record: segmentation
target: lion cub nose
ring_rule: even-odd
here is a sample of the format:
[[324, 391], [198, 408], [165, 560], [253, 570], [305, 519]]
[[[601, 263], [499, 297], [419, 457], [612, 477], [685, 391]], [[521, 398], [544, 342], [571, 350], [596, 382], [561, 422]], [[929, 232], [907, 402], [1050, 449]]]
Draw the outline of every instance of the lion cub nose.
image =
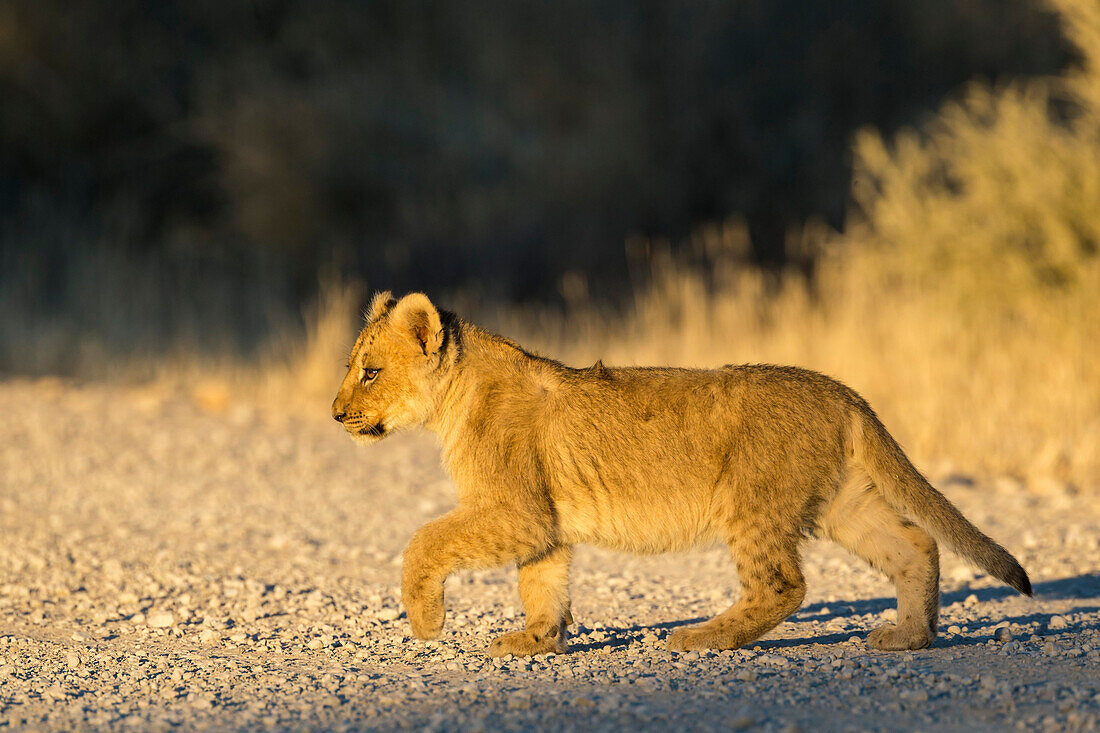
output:
[[342, 423], [346, 417], [346, 412], [342, 411], [338, 411], [334, 410], [333, 413], [333, 417], [337, 422]]

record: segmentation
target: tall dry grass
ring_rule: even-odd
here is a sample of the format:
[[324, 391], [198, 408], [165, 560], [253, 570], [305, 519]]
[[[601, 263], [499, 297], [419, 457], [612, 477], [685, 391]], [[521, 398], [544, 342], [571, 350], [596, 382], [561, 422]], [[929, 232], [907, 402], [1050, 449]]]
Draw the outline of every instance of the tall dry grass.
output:
[[[865, 394], [916, 460], [931, 470], [1012, 476], [1034, 487], [1074, 484], [1095, 489], [1100, 483], [1100, 171], [1100, 5], [1093, 0], [1055, 0], [1069, 34], [1081, 50], [1082, 66], [1064, 76], [994, 88], [974, 83], [959, 100], [944, 106], [930, 124], [887, 140], [869, 129], [855, 140], [854, 207], [844, 235], [813, 227], [792, 234], [787, 245], [820, 250], [820, 266], [812, 284], [797, 274], [771, 277], [743, 265], [748, 232], [738, 220], [702, 228], [686, 249], [697, 257], [679, 260], [658, 242], [634, 243], [644, 275], [626, 312], [610, 313], [592, 305], [587, 294], [599, 285], [572, 274], [561, 283], [569, 307], [562, 312], [465, 308], [462, 312], [570, 363], [721, 365], [738, 361], [799, 364], [834, 375]], [[340, 377], [340, 356], [354, 335], [347, 315], [354, 292], [334, 284], [312, 315], [306, 342], [267, 362], [261, 390], [266, 399], [326, 402]]]
[[[997, 88], [973, 84], [959, 100], [946, 105], [929, 125], [888, 140], [868, 129], [855, 140], [854, 209], [844, 236], [811, 229], [791, 238], [791, 246], [818, 247], [824, 255], [812, 289], [803, 278], [789, 275], [773, 288], [762, 274], [739, 266], [747, 235], [736, 221], [701, 231], [693, 249], [707, 253], [708, 267], [685, 265], [657, 246], [648, 261], [652, 277], [623, 316], [605, 316], [586, 308], [581, 297], [564, 318], [504, 319], [513, 331], [572, 361], [714, 365], [730, 362], [796, 363], [835, 375], [864, 393], [919, 461], [934, 470], [990, 473], [1015, 477], [1037, 488], [1052, 483], [1097, 486], [1100, 481], [1100, 5], [1093, 0], [1056, 0], [1068, 33], [1081, 50], [1082, 65], [1064, 76]], [[582, 297], [587, 288], [566, 283]]]
[[865, 393], [902, 440], [924, 464], [939, 469], [1009, 474], [1035, 485], [1053, 481], [1095, 485], [1100, 477], [1100, 80], [1100, 5], [1093, 0], [1057, 0], [1056, 5], [1082, 55], [1082, 67], [1064, 76], [996, 89], [974, 83], [960, 100], [946, 105], [928, 126], [885, 140], [873, 130], [861, 133], [855, 143], [854, 209], [845, 235], [806, 231], [791, 244], [820, 247], [824, 254], [813, 292], [800, 277], [789, 276], [770, 294], [762, 275], [737, 266], [746, 236], [736, 223], [700, 234], [705, 249], [721, 252], [711, 269], [686, 266], [661, 253], [652, 259], [652, 284], [640, 291], [625, 318], [606, 319], [581, 312], [542, 332], [541, 342], [582, 362], [600, 356], [612, 362], [713, 364], [750, 361], [796, 363], [833, 374]]

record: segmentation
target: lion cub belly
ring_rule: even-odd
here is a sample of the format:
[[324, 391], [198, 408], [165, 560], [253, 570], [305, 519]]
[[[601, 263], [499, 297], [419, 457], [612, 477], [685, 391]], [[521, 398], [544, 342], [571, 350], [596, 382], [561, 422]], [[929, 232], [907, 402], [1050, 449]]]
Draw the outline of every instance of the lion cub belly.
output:
[[712, 521], [710, 508], [704, 501], [681, 496], [679, 501], [654, 501], [652, 497], [613, 497], [595, 492], [571, 493], [555, 500], [555, 506], [562, 539], [569, 544], [588, 544], [610, 549], [640, 553], [658, 553], [679, 550], [716, 539], [718, 533]]

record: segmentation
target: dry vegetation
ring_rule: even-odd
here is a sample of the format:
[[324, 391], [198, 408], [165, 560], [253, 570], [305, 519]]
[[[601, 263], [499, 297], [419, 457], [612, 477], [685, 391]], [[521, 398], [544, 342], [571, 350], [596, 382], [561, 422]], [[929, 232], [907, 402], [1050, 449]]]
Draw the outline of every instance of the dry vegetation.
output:
[[[639, 294], [622, 324], [587, 318], [569, 320], [557, 330], [553, 345], [583, 360], [600, 353], [615, 361], [717, 364], [729, 361], [768, 361], [804, 364], [840, 377], [865, 393], [923, 462], [964, 471], [990, 471], [1014, 476], [1036, 487], [1047, 481], [1088, 483], [1100, 477], [1100, 316], [1100, 6], [1090, 0], [1058, 0], [1070, 35], [1082, 52], [1083, 66], [1066, 76], [997, 89], [973, 85], [961, 101], [948, 104], [924, 130], [903, 133], [890, 142], [869, 130], [856, 140], [855, 211], [845, 236], [806, 232], [792, 244], [823, 247], [826, 253], [811, 294], [802, 278], [788, 277], [771, 296], [758, 274], [738, 269], [736, 257], [718, 258], [716, 271], [707, 274], [660, 257], [654, 260], [654, 284]], [[700, 248], [737, 254], [745, 236], [736, 223], [699, 234]]]
[[[844, 235], [816, 225], [791, 234], [787, 248], [791, 261], [807, 261], [798, 250], [809, 248], [821, 253], [812, 281], [795, 272], [775, 278], [745, 265], [749, 233], [740, 218], [701, 228], [679, 257], [663, 242], [634, 241], [627, 248], [640, 275], [627, 308], [610, 313], [587, 296], [602, 285], [568, 273], [560, 285], [568, 305], [563, 311], [488, 308], [474, 300], [452, 300], [453, 309], [572, 364], [594, 361], [712, 366], [736, 361], [801, 364], [837, 376], [864, 393], [923, 466], [936, 471], [980, 472], [1008, 476], [1038, 489], [1051, 482], [1095, 487], [1100, 476], [1100, 369], [1095, 353], [1100, 333], [1100, 11], [1093, 0], [1056, 0], [1070, 37], [1080, 49], [1081, 65], [1062, 77], [1036, 79], [996, 88], [975, 84], [921, 128], [886, 139], [871, 129], [856, 136], [852, 211]], [[153, 308], [138, 325], [140, 340], [159, 349], [156, 355], [118, 368], [123, 375], [159, 374], [161, 384], [186, 386], [210, 410], [224, 409], [238, 388], [258, 403], [324, 416], [357, 320], [364, 289], [331, 276], [305, 319], [306, 329], [287, 328], [244, 364], [218, 359], [217, 343], [193, 353], [157, 341], [154, 326], [171, 319]], [[175, 274], [136, 279], [127, 263], [95, 248], [77, 247], [76, 254], [93, 258], [68, 268], [80, 282], [81, 313], [108, 313], [97, 320], [133, 327], [132, 318], [107, 312], [146, 289], [162, 290]], [[95, 339], [86, 342], [64, 323], [54, 330], [17, 316], [25, 311], [1, 301], [5, 348], [20, 350], [19, 363], [49, 365], [67, 362], [83, 365], [111, 363]], [[274, 310], [262, 290], [236, 293], [228, 285], [200, 302], [216, 308], [241, 301], [232, 311], [252, 324]], [[218, 319], [197, 316], [194, 331], [205, 337], [201, 324]]]
[[[813, 285], [794, 273], [776, 282], [742, 264], [748, 234], [739, 220], [702, 229], [693, 240], [694, 260], [676, 259], [658, 242], [633, 243], [639, 259], [650, 271], [625, 312], [610, 314], [588, 304], [588, 284], [580, 275], [565, 278], [566, 312], [479, 312], [475, 305], [458, 310], [576, 365], [600, 358], [610, 363], [710, 365], [755, 361], [800, 364], [837, 376], [864, 393], [922, 464], [938, 472], [990, 473], [1021, 481], [1037, 491], [1052, 483], [1095, 486], [1100, 474], [1100, 317], [1100, 40], [1100, 7], [1090, 0], [1058, 0], [1069, 34], [1081, 49], [1083, 64], [1070, 74], [997, 89], [974, 84], [959, 101], [946, 105], [929, 125], [888, 140], [869, 130], [856, 140], [855, 210], [844, 236], [812, 227], [791, 237], [788, 247], [819, 247], [823, 253]], [[312, 316], [303, 346], [275, 352], [295, 355], [271, 360], [261, 389], [269, 396], [319, 406], [331, 390], [355, 320], [348, 315], [357, 298], [354, 289], [333, 284]]]

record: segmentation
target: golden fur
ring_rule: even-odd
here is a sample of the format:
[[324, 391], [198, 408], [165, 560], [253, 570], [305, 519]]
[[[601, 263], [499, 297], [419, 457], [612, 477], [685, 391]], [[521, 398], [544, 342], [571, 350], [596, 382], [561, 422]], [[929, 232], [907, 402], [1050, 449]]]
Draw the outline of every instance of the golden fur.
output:
[[373, 442], [396, 430], [423, 424], [441, 437], [444, 462], [458, 489], [457, 508], [416, 531], [404, 555], [402, 596], [414, 634], [425, 639], [439, 635], [444, 619], [444, 580], [457, 570], [516, 563], [527, 627], [494, 640], [489, 653], [525, 655], [566, 650], [566, 627], [572, 623], [568, 584], [572, 546], [583, 543], [632, 552], [667, 552], [717, 540], [729, 545], [743, 591], [731, 608], [703, 625], [675, 630], [668, 644], [673, 649], [734, 648], [755, 640], [799, 608], [805, 594], [798, 547], [808, 533], [830, 537], [893, 579], [899, 596], [898, 621], [871, 631], [868, 643], [883, 650], [927, 647], [936, 634], [939, 600], [937, 539], [1021, 592], [1031, 594], [1027, 575], [1013, 557], [979, 531], [918, 473], [863, 399], [847, 387], [821, 374], [799, 368], [761, 365], [729, 366], [718, 369], [571, 367], [530, 354], [511, 341], [483, 331], [437, 308], [419, 292], [395, 301], [387, 291], [374, 297], [332, 413], [358, 441]]

